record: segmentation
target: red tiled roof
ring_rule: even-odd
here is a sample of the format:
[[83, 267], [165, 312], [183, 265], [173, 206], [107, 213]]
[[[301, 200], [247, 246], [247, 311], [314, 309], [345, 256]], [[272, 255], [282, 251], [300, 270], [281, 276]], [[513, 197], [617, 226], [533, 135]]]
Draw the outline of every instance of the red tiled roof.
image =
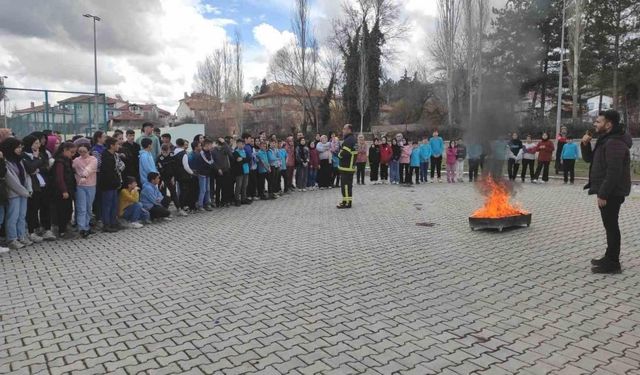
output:
[[[40, 106], [36, 106], [18, 110], [13, 111], [14, 114], [21, 114], [36, 113], [45, 112], [45, 108], [44, 105], [38, 105]], [[62, 114], [66, 113], [67, 114], [71, 114], [71, 111], [66, 111], [57, 107], [53, 107], [49, 106], [49, 112], [51, 113]]]
[[[59, 104], [74, 103], [83, 103], [88, 102], [95, 98], [95, 96], [93, 95], [79, 95], [81, 96], [76, 96], [65, 99], [58, 101]], [[99, 97], [99, 102], [101, 101]]]
[[117, 121], [134, 121], [139, 120], [141, 121], [145, 119], [141, 116], [132, 112], [128, 111], [124, 111], [118, 115], [113, 117], [112, 120]]
[[[253, 96], [251, 100], [266, 98], [270, 97], [283, 96], [293, 97], [306, 96], [306, 92], [303, 88], [299, 86], [287, 85], [276, 83], [272, 83], [267, 86], [267, 92]], [[311, 97], [323, 97], [324, 93], [319, 90], [311, 90]]]

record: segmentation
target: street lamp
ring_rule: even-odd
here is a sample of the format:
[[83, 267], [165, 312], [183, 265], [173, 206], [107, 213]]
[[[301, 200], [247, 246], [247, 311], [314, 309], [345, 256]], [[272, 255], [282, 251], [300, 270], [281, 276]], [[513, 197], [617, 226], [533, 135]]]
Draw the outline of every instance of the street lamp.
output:
[[7, 118], [6, 93], [6, 89], [3, 89], [6, 87], [5, 83], [5, 79], [9, 78], [6, 76], [0, 76], [0, 86], [4, 91], [3, 95], [2, 96], [3, 100], [4, 114], [4, 127], [7, 128]]
[[[558, 80], [558, 100], [557, 107], [556, 130], [556, 139], [560, 132], [561, 122], [562, 91], [563, 74], [564, 58], [564, 53], [565, 29], [566, 9], [567, 7], [566, 0], [562, 0], [562, 13], [561, 36], [561, 41]], [[569, 0], [569, 4], [573, 2], [573, 0]]]
[[97, 66], [97, 54], [96, 31], [96, 21], [101, 21], [101, 18], [87, 13], [82, 16], [93, 19], [93, 27], [94, 49], [94, 67], [95, 89], [95, 106], [93, 122], [97, 128], [97, 119], [98, 119], [97, 115], [98, 109], [98, 89]]

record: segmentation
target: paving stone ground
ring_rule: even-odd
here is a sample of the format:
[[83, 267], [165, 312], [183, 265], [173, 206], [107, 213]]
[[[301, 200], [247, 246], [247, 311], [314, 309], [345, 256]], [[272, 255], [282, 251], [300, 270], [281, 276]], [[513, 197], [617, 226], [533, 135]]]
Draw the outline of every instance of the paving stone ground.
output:
[[[588, 261], [602, 253], [605, 244], [595, 198], [586, 196], [579, 186], [552, 185], [525, 185], [516, 197], [533, 215], [532, 227], [501, 232], [470, 231], [466, 217], [480, 205], [480, 197], [469, 184], [428, 184], [408, 188], [393, 186], [355, 186], [355, 208], [337, 211], [338, 190], [298, 193], [280, 200], [200, 214], [114, 235], [101, 234], [92, 239], [40, 245], [0, 255], [0, 373], [33, 373], [268, 374], [512, 374], [640, 374], [640, 193], [629, 198], [621, 213], [623, 274], [613, 276], [591, 275]], [[417, 221], [435, 223], [433, 227], [416, 226]]]

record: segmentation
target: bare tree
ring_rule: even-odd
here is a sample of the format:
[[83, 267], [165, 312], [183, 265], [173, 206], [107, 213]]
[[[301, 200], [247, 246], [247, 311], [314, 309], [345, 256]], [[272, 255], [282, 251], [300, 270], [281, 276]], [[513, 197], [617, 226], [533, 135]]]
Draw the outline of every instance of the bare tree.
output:
[[292, 21], [292, 30], [296, 38], [294, 42], [278, 51], [270, 63], [269, 71], [272, 79], [276, 82], [288, 85], [293, 92], [294, 99], [299, 103], [303, 110], [303, 121], [301, 131], [306, 134], [309, 125], [317, 131], [318, 130], [317, 95], [319, 80], [319, 59], [318, 44], [311, 26], [309, 18], [309, 0], [297, 0]]
[[580, 57], [583, 46], [584, 36], [584, 26], [585, 22], [584, 15], [584, 0], [573, 0], [573, 13], [569, 30], [569, 38], [572, 51], [572, 55], [569, 64], [573, 72], [571, 75], [572, 89], [572, 121], [575, 126], [579, 121], [579, 79]]
[[438, 8], [439, 16], [437, 24], [437, 31], [435, 40], [431, 50], [435, 57], [440, 59], [445, 62], [445, 67], [447, 80], [446, 85], [446, 90], [448, 113], [448, 122], [449, 126], [453, 126], [453, 112], [454, 108], [453, 104], [454, 90], [454, 73], [456, 56], [458, 45], [458, 31], [461, 15], [460, 5], [462, 0], [438, 0]]
[[477, 46], [477, 66], [476, 70], [478, 83], [477, 86], [477, 99], [476, 97], [477, 110], [480, 111], [482, 104], [483, 82], [483, 53], [485, 38], [489, 24], [490, 18], [490, 13], [488, 0], [477, 0], [478, 6], [478, 10], [476, 30]]
[[242, 40], [241, 35], [238, 29], [236, 29], [234, 35], [234, 75], [234, 81], [235, 85], [233, 98], [236, 110], [235, 116], [236, 124], [236, 128], [239, 136], [244, 132], [243, 113], [243, 98], [242, 91], [243, 83], [242, 52]]
[[464, 0], [465, 2], [464, 10], [465, 16], [465, 28], [467, 63], [467, 77], [469, 102], [468, 115], [468, 123], [470, 126], [473, 122], [473, 91], [474, 69], [474, 50], [476, 47], [476, 41], [475, 26], [473, 21], [474, 13], [474, 4], [473, 0]]

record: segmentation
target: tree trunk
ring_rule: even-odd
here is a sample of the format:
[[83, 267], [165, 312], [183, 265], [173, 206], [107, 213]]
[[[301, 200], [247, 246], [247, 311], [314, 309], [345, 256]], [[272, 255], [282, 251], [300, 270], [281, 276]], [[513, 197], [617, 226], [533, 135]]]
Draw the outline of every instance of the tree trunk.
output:
[[574, 126], [578, 124], [579, 120], [579, 72], [582, 31], [582, 0], [575, 0], [574, 4], [575, 8], [573, 38], [572, 48], [573, 50], [573, 65], [572, 88], [572, 122]]

